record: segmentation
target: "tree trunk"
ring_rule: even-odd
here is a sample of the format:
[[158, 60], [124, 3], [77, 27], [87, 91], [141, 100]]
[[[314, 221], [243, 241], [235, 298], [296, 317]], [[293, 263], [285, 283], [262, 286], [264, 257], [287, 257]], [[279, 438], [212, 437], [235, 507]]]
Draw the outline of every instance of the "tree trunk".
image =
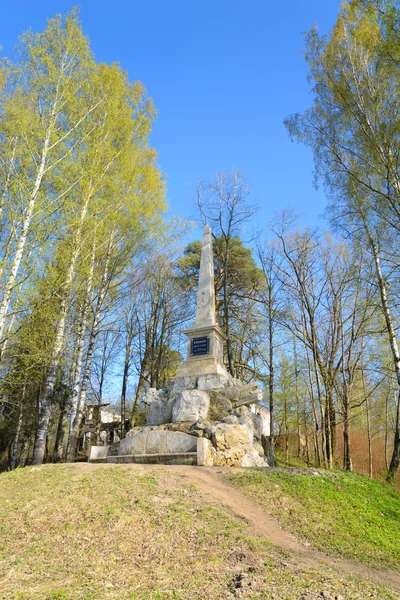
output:
[[[396, 333], [387, 297], [387, 292], [385, 280], [382, 272], [378, 248], [370, 231], [364, 212], [360, 208], [360, 212], [373, 255], [380, 293], [382, 308], [388, 333], [396, 375], [398, 385], [400, 388], [400, 355], [398, 346]], [[400, 462], [400, 389], [397, 401], [395, 430], [393, 452], [389, 467], [388, 478], [392, 480], [398, 469]]]
[[384, 449], [385, 463], [386, 471], [389, 472], [388, 451], [388, 431], [389, 427], [388, 418], [388, 412], [389, 396], [390, 395], [386, 394], [385, 401], [385, 430], [384, 445]]
[[127, 386], [130, 364], [131, 340], [129, 336], [128, 341], [126, 348], [124, 364], [122, 385], [121, 398], [121, 439], [125, 437], [125, 430], [126, 408], [126, 394]]
[[144, 374], [144, 369], [143, 362], [141, 366], [141, 371], [139, 375], [139, 379], [138, 384], [136, 391], [135, 398], [130, 417], [130, 426], [134, 428], [135, 421], [136, 411], [146, 382]]
[[26, 388], [26, 381], [23, 387], [21, 401], [20, 400], [19, 413], [17, 427], [15, 437], [12, 446], [11, 459], [10, 466], [11, 470], [15, 469], [17, 463], [18, 453], [19, 440], [22, 426], [23, 418], [23, 413], [24, 403]]
[[0, 305], [0, 345], [2, 342], [5, 322], [10, 302], [20, 265], [24, 252], [32, 219], [37, 197], [44, 175], [49, 152], [50, 142], [57, 116], [57, 112], [59, 88], [59, 81], [56, 88], [56, 95], [50, 113], [48, 126], [44, 138], [42, 151], [34, 185], [30, 195], [26, 211], [22, 222], [22, 226], [14, 257], [12, 261], [10, 271], [7, 282], [5, 286], [3, 299]]
[[270, 438], [268, 462], [269, 466], [273, 467], [276, 466], [275, 448], [274, 413], [274, 351], [273, 328], [272, 294], [271, 286], [269, 286], [268, 297], [268, 326], [269, 348], [269, 380], [268, 384], [269, 388], [269, 400], [270, 422]]
[[77, 357], [77, 344], [74, 342], [74, 348], [71, 367], [67, 384], [67, 391], [64, 396], [60, 414], [58, 427], [55, 446], [55, 458], [56, 462], [64, 462], [66, 457], [66, 452], [69, 432], [66, 436], [68, 426], [69, 431], [68, 414], [70, 406], [70, 393], [75, 377]]
[[88, 384], [95, 343], [97, 337], [100, 318], [102, 306], [109, 286], [109, 264], [111, 256], [114, 235], [112, 234], [109, 242], [105, 265], [93, 318], [93, 322], [89, 339], [85, 365], [80, 390], [79, 400], [75, 417], [69, 439], [67, 454], [67, 461], [73, 461], [75, 458], [76, 451], [83, 419]]
[[296, 339], [295, 336], [293, 340], [294, 344], [293, 351], [294, 349], [294, 364], [295, 386], [296, 413], [297, 419], [297, 456], [300, 460], [301, 456], [301, 430], [300, 409], [300, 405], [298, 389], [298, 367], [297, 354]]
[[70, 290], [74, 275], [76, 263], [79, 256], [81, 245], [81, 238], [83, 226], [92, 192], [90, 190], [81, 209], [79, 226], [75, 234], [75, 248], [72, 254], [67, 276], [63, 286], [62, 299], [60, 309], [60, 318], [57, 324], [55, 340], [53, 351], [44, 388], [44, 391], [39, 400], [38, 426], [32, 460], [32, 464], [37, 465], [42, 464], [45, 450], [45, 442], [48, 430], [51, 414], [51, 407], [59, 364], [64, 341], [64, 336], [67, 316], [69, 307], [68, 301]]
[[344, 405], [343, 416], [343, 440], [344, 446], [343, 467], [345, 470], [352, 471], [351, 449], [350, 446], [350, 427], [349, 410], [349, 406], [346, 398]]
[[373, 476], [373, 462], [372, 449], [371, 430], [370, 423], [369, 404], [367, 396], [365, 400], [366, 406], [366, 412], [367, 428], [368, 446], [369, 468], [369, 476], [372, 480]]
[[96, 239], [96, 234], [95, 232], [92, 247], [89, 274], [87, 279], [87, 283], [84, 295], [82, 299], [82, 304], [78, 327], [76, 342], [76, 364], [74, 376], [72, 398], [69, 420], [69, 432], [68, 439], [70, 436], [73, 428], [73, 424], [76, 416], [79, 398], [84, 347], [85, 335], [88, 325], [88, 315], [91, 302], [92, 287], [95, 261]]
[[325, 433], [326, 455], [327, 461], [329, 468], [333, 468], [333, 457], [332, 438], [331, 405], [332, 405], [331, 390], [325, 388], [326, 395], [325, 398]]
[[396, 417], [395, 429], [394, 444], [393, 452], [389, 468], [390, 479], [393, 479], [396, 472], [397, 472], [400, 462], [400, 392], [397, 400]]
[[63, 462], [64, 458], [65, 429], [66, 429], [68, 421], [68, 401], [67, 397], [64, 397], [61, 408], [57, 430], [54, 455], [53, 461], [58, 462]]
[[310, 387], [310, 395], [314, 424], [313, 434], [314, 446], [315, 458], [317, 466], [321, 466], [321, 460], [318, 435], [319, 430], [319, 426], [314, 394], [314, 384], [312, 374], [311, 366], [309, 356], [307, 348], [306, 350], [308, 372]]

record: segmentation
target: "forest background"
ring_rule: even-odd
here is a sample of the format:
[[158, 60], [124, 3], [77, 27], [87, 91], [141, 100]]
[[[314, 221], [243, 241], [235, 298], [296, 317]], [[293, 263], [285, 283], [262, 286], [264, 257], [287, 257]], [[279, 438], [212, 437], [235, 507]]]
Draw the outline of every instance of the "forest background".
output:
[[[192, 317], [200, 243], [187, 241], [190, 223], [166, 215], [165, 180], [149, 136], [157, 113], [142, 84], [131, 82], [119, 65], [96, 62], [75, 11], [50, 20], [43, 34], [25, 33], [12, 61], [5, 59], [1, 66], [1, 263], [2, 293], [0, 302], [1, 390], [1, 449], [6, 467], [52, 460], [74, 460], [82, 449], [86, 401], [99, 405], [112, 402], [121, 416], [120, 436], [143, 417], [142, 394], [147, 387], [164, 385], [182, 359], [185, 328]], [[220, 323], [227, 337], [226, 362], [232, 374], [245, 380], [256, 377], [265, 389], [264, 399], [272, 415], [270, 459], [352, 469], [354, 457], [357, 468], [372, 476], [396, 475], [400, 459], [398, 314], [397, 295], [399, 261], [395, 242], [398, 224], [399, 177], [398, 108], [399, 6], [394, 2], [353, 2], [343, 6], [330, 36], [324, 40], [314, 28], [306, 35], [306, 54], [313, 91], [308, 108], [285, 121], [290, 135], [312, 147], [318, 175], [329, 194], [331, 232], [305, 226], [295, 210], [284, 208], [285, 193], [274, 195], [281, 209], [264, 222], [266, 198], [257, 198], [240, 170], [220, 171], [214, 178], [195, 181], [190, 192], [194, 217], [211, 225], [215, 235], [215, 273]], [[278, 189], [299, 183], [286, 155]], [[261, 168], [271, 198], [272, 188], [268, 162]]]

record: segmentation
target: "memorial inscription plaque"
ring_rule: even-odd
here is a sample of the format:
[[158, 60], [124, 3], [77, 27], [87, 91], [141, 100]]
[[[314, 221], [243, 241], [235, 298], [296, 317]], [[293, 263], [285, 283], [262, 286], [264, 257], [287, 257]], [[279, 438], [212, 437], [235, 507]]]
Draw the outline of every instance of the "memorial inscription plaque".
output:
[[209, 354], [209, 337], [207, 336], [202, 336], [204, 337], [199, 337], [191, 339], [191, 353], [193, 356], [197, 356], [207, 354]]

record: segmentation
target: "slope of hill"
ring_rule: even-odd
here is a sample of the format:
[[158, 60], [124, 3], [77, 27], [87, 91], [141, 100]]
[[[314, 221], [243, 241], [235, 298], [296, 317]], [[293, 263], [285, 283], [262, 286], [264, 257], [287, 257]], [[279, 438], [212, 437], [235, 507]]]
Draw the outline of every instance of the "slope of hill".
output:
[[[264, 503], [276, 511], [279, 490], [295, 502], [290, 508], [294, 523], [300, 497], [305, 499], [309, 491], [296, 495], [296, 473], [284, 472], [230, 471], [192, 467], [171, 467], [135, 465], [100, 465], [74, 464], [31, 467], [2, 474], [0, 478], [0, 593], [1, 599], [48, 600], [146, 599], [161, 600], [172, 598], [193, 599], [266, 598], [278, 600], [351, 599], [377, 598], [390, 600], [400, 597], [400, 578], [398, 574], [375, 570], [341, 559], [331, 559], [281, 529], [262, 505], [266, 493], [272, 500]], [[388, 531], [394, 528], [400, 498], [382, 485], [374, 490], [365, 484], [365, 501], [373, 494], [384, 499], [383, 518], [392, 524], [388, 530], [382, 528], [381, 535], [390, 542], [385, 551], [387, 565], [398, 565], [398, 549]], [[344, 480], [337, 486], [344, 489], [343, 503], [349, 503]], [[339, 520], [335, 534], [346, 529], [346, 521]], [[382, 508], [368, 500], [371, 512]], [[234, 476], [235, 487], [224, 480]], [[243, 494], [241, 490], [257, 498], [256, 502]], [[316, 508], [309, 506], [305, 509], [311, 514]], [[326, 544], [326, 551], [338, 551]], [[354, 540], [358, 545], [362, 534]]]
[[336, 556], [349, 558], [372, 567], [390, 568], [400, 570], [400, 495], [395, 491], [377, 482], [359, 475], [341, 472], [309, 469], [274, 469], [266, 473], [254, 471], [226, 473], [226, 479], [235, 484], [249, 497], [261, 503], [270, 512], [279, 519], [281, 526], [320, 550]]

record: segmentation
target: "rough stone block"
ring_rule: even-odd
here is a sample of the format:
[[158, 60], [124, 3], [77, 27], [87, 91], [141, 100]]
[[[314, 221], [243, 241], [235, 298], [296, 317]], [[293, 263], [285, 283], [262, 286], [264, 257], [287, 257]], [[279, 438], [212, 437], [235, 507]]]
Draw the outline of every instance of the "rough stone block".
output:
[[199, 438], [197, 441], [197, 466], [213, 466], [214, 463], [215, 451], [211, 443], [208, 439], [204, 438]]
[[235, 424], [238, 423], [238, 418], [234, 415], [229, 415], [225, 417], [222, 420], [223, 423], [231, 424]]
[[250, 448], [243, 457], [241, 461], [241, 465], [239, 466], [246, 467], [268, 467], [268, 465], [264, 459], [260, 456], [254, 448]]
[[252, 418], [250, 412], [249, 416], [243, 416], [238, 419], [238, 423], [245, 427], [247, 429], [248, 435], [248, 439], [247, 443], [252, 444], [254, 439], [253, 423]]
[[261, 440], [262, 432], [263, 428], [263, 424], [261, 416], [258, 414], [252, 413], [251, 416], [253, 428], [254, 438], [259, 441]]
[[241, 445], [245, 445], [249, 443], [249, 433], [246, 426], [239, 424], [231, 424], [221, 423], [216, 426], [216, 429], [214, 435], [214, 440], [216, 449], [221, 451]]
[[225, 439], [225, 443], [228, 448], [236, 446], [242, 444], [249, 444], [249, 434], [247, 428], [242, 425], [232, 425], [226, 430], [224, 435]]
[[163, 424], [171, 421], [172, 414], [173, 400], [163, 393], [162, 392], [159, 396], [155, 396], [149, 405], [149, 409], [146, 420], [146, 426], [154, 426]]
[[254, 450], [260, 455], [258, 456], [264, 457], [265, 454], [264, 449], [261, 443], [257, 442], [254, 442], [253, 445]]
[[184, 390], [190, 390], [196, 388], [197, 377], [193, 376], [185, 376], [176, 378], [174, 382], [171, 390], [171, 394], [176, 396]]
[[232, 409], [232, 404], [230, 400], [225, 396], [225, 390], [217, 391], [213, 390], [209, 392], [210, 396], [210, 406], [208, 415], [210, 420], [216, 421], [220, 421], [230, 413]]
[[197, 421], [200, 419], [205, 419], [208, 413], [210, 401], [209, 395], [205, 391], [197, 390], [183, 390], [177, 397], [173, 406], [172, 415], [172, 422], [189, 421]]
[[109, 446], [91, 446], [88, 461], [97, 460], [97, 459], [106, 458], [108, 454], [109, 448]]
[[223, 451], [217, 451], [214, 458], [214, 466], [241, 466], [243, 458], [246, 453], [246, 447], [242, 446], [228, 449]]

